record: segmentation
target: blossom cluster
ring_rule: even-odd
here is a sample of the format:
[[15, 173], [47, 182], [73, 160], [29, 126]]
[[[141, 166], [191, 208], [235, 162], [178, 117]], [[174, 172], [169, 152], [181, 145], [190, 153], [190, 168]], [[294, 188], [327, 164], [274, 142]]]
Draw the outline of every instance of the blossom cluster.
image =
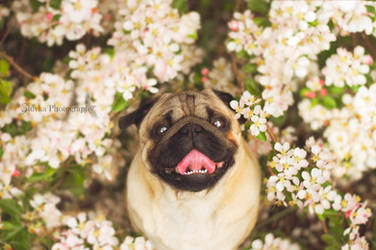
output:
[[268, 178], [266, 183], [267, 189], [267, 198], [281, 205], [295, 205], [300, 208], [307, 208], [311, 213], [315, 213], [321, 215], [326, 211], [332, 210], [342, 212], [348, 218], [350, 226], [344, 231], [345, 235], [349, 234], [349, 244], [363, 244], [364, 238], [359, 236], [359, 225], [366, 223], [371, 214], [371, 210], [365, 207], [367, 203], [360, 203], [360, 197], [348, 193], [343, 196], [334, 189], [331, 183], [331, 172], [336, 165], [335, 159], [329, 150], [323, 146], [322, 142], [317, 142], [312, 137], [305, 143], [309, 154], [303, 148], [291, 148], [288, 143], [281, 144], [277, 142], [274, 146], [276, 153], [272, 160], [268, 164], [273, 174]]
[[[120, 141], [117, 137], [120, 131], [114, 128], [114, 114], [125, 108], [134, 96], [141, 91], [158, 92], [157, 81], [166, 81], [189, 72], [191, 67], [200, 61], [202, 50], [193, 45], [200, 23], [199, 14], [192, 12], [182, 16], [171, 5], [171, 1], [150, 1], [122, 2], [101, 1], [103, 12], [116, 11], [116, 20], [109, 20], [105, 25], [112, 26], [115, 31], [108, 41], [110, 47], [104, 50], [98, 46], [88, 49], [82, 44], [78, 44], [68, 55], [68, 65], [57, 62], [52, 73], [42, 73], [30, 83], [15, 90], [11, 100], [0, 112], [0, 199], [10, 199], [19, 201], [29, 194], [24, 193], [25, 185], [44, 187], [35, 183], [39, 178], [48, 181], [73, 168], [72, 164], [87, 169], [90, 175], [101, 180], [113, 180], [121, 166], [125, 166], [124, 153]], [[67, 216], [55, 206], [61, 198], [48, 193], [34, 195], [30, 200], [30, 211], [25, 208], [22, 215], [30, 233], [40, 235], [56, 233], [56, 243], [52, 249], [87, 249], [87, 243], [94, 248], [151, 249], [151, 245], [141, 237], [135, 239], [128, 237], [120, 245], [111, 223], [103, 218], [93, 217], [89, 219], [83, 213], [76, 218]], [[27, 1], [17, 1], [13, 3], [12, 9], [16, 14], [22, 34], [27, 37], [36, 37], [49, 45], [61, 44], [65, 36], [68, 40], [78, 39], [88, 32], [102, 32], [99, 22], [98, 1], [63, 0], [57, 10], [54, 1], [38, 1], [38, 10]], [[133, 31], [138, 27], [139, 34], [128, 32], [127, 28], [130, 23], [134, 24]], [[82, 185], [87, 186], [90, 182], [85, 181]], [[63, 227], [69, 228], [57, 233]], [[69, 9], [73, 3], [75, 10]]]
[[[179, 11], [172, 7], [173, 0], [131, 0], [127, 1], [97, 0], [17, 0], [5, 5], [0, 4], [0, 24], [15, 25], [23, 37], [35, 39], [50, 46], [62, 45], [65, 39], [77, 42], [75, 49], [66, 53], [66, 61], [56, 61], [51, 73], [41, 73], [27, 84], [11, 84], [14, 92], [9, 93], [9, 103], [0, 101], [0, 236], [8, 233], [9, 237], [20, 238], [19, 229], [34, 235], [32, 244], [39, 246], [34, 239], [40, 236], [54, 239], [52, 249], [152, 249], [150, 242], [141, 237], [133, 238], [122, 234], [101, 214], [81, 212], [74, 213], [63, 211], [73, 205], [65, 197], [65, 186], [70, 186], [74, 175], [85, 189], [94, 182], [86, 175], [102, 180], [114, 180], [121, 166], [125, 165], [124, 150], [118, 137], [120, 132], [116, 127], [116, 115], [142, 96], [156, 93], [165, 86], [174, 90], [187, 87], [186, 80], [236, 95], [243, 91], [239, 100], [234, 100], [229, 104], [235, 112], [235, 118], [248, 120], [241, 126], [251, 133], [248, 144], [253, 152], [270, 156], [270, 160], [265, 167], [271, 175], [265, 182], [267, 198], [278, 205], [295, 206], [323, 218], [330, 213], [340, 215], [347, 220], [348, 227], [344, 231], [344, 238], [349, 241], [342, 249], [369, 249], [368, 242], [360, 234], [360, 226], [366, 223], [371, 215], [371, 211], [358, 195], [348, 193], [342, 194], [333, 185], [362, 177], [363, 172], [376, 169], [376, 83], [376, 72], [372, 57], [360, 46], [356, 46], [357, 34], [353, 38], [354, 51], [349, 51], [340, 47], [322, 63], [317, 55], [323, 51], [332, 53], [337, 36], [347, 36], [351, 33], [376, 34], [376, 3], [365, 1], [268, 1], [270, 8], [267, 17], [256, 16], [249, 10], [234, 13], [234, 18], [228, 25], [230, 29], [226, 43], [228, 51], [239, 53], [232, 62], [222, 57], [214, 61], [212, 69], [196, 67], [204, 59], [204, 50], [194, 45], [200, 26], [200, 15], [195, 12]], [[287, 109], [294, 103], [294, 92], [299, 91], [302, 100], [298, 103], [299, 115], [315, 130], [323, 128], [323, 140], [307, 139], [305, 148], [291, 147], [297, 140], [298, 129], [288, 126], [277, 126], [267, 119], [271, 116], [285, 118]], [[267, 234], [265, 239], [252, 241], [252, 249], [300, 249], [295, 243]], [[98, 210], [121, 202], [120, 193], [93, 205]], [[121, 222], [124, 211], [119, 209], [112, 214]], [[0, 71], [8, 71], [9, 65], [2, 59]], [[91, 45], [91, 37], [100, 37], [94, 44], [107, 44], [101, 47]], [[5, 31], [2, 42], [15, 39]], [[251, 92], [235, 87], [235, 79], [245, 81], [237, 83]], [[12, 45], [4, 44], [4, 49], [12, 53]], [[248, 80], [258, 86], [253, 92]], [[62, 198], [64, 210], [57, 208]], [[10, 74], [0, 73], [7, 81]], [[0, 84], [0, 98], [5, 88]], [[47, 194], [41, 191], [50, 184]], [[81, 198], [81, 192], [74, 193], [70, 193]], [[241, 64], [249, 68], [236, 69]], [[273, 145], [274, 136], [280, 142]], [[104, 209], [108, 215], [113, 211]]]
[[81, 38], [86, 34], [90, 32], [98, 36], [104, 30], [100, 24], [102, 16], [98, 10], [98, 0], [65, 0], [61, 1], [43, 0], [36, 0], [33, 7], [28, 0], [22, 0], [13, 2], [12, 9], [16, 14], [16, 18], [22, 35], [31, 38], [35, 37], [41, 42], [51, 46], [55, 44], [62, 45], [64, 38], [71, 40], [77, 40]]
[[233, 100], [230, 102], [230, 106], [236, 113], [234, 118], [237, 119], [243, 117], [246, 119], [250, 119], [252, 123], [249, 128], [253, 136], [257, 136], [261, 133], [265, 133], [267, 126], [267, 122], [266, 118], [267, 114], [265, 111], [265, 106], [263, 109], [261, 106], [261, 99], [254, 96], [247, 91], [245, 91], [242, 95], [239, 101]]
[[[140, 82], [145, 82], [143, 77], [151, 66], [153, 73], [160, 82], [167, 81], [176, 77], [178, 72], [181, 71], [188, 73], [190, 67], [196, 63], [197, 59], [190, 60], [195, 54], [196, 48], [191, 45], [195, 40], [197, 36], [197, 31], [200, 27], [200, 16], [195, 12], [191, 12], [184, 15], [180, 16], [177, 10], [171, 7], [172, 0], [166, 1], [142, 1], [139, 3], [136, 1], [129, 1], [119, 11], [120, 16], [115, 25], [115, 31], [107, 44], [114, 46], [119, 58], [127, 58], [126, 64], [121, 63], [118, 70], [124, 74], [128, 73], [135, 76], [131, 79], [126, 79], [129, 87]], [[135, 72], [126, 72], [131, 69]]]
[[268, 250], [272, 249], [279, 250], [299, 250], [301, 249], [298, 244], [292, 243], [291, 244], [290, 240], [277, 237], [276, 237], [271, 233], [265, 235], [264, 241], [260, 240], [262, 239], [257, 239], [252, 242], [251, 250]]
[[376, 133], [375, 129], [376, 121], [376, 84], [372, 84], [369, 88], [365, 87], [361, 87], [354, 97], [347, 94], [343, 96], [343, 100], [345, 107], [339, 110], [334, 110], [329, 124], [324, 133], [324, 137], [328, 139], [329, 148], [335, 152], [337, 156], [341, 161], [343, 167], [338, 169], [337, 174], [339, 176], [346, 174], [356, 179], [361, 177], [362, 173], [367, 170], [376, 168]]
[[152, 248], [151, 243], [142, 237], [133, 238], [128, 235], [120, 245], [111, 221], [105, 220], [104, 215], [92, 213], [87, 214], [87, 213], [82, 212], [75, 216], [71, 216], [67, 215], [62, 217], [62, 224], [64, 225], [65, 229], [55, 233], [55, 237], [57, 240], [52, 247], [53, 250], [82, 249], [100, 249], [112, 250], [113, 249], [127, 250], [134, 249], [139, 250], [144, 249], [151, 250]]
[[[370, 5], [374, 7], [375, 3], [363, 1], [359, 2], [355, 1], [273, 1], [270, 8], [269, 15], [270, 26], [264, 27], [256, 23], [253, 14], [248, 10], [243, 13], [235, 13], [233, 20], [229, 22], [230, 31], [227, 46], [228, 50], [237, 52], [245, 51], [252, 57], [251, 62], [258, 64], [256, 79], [264, 88], [262, 95], [268, 113], [274, 116], [280, 116], [293, 102], [292, 91], [296, 90], [297, 85], [308, 75], [317, 71], [317, 53], [330, 48], [330, 42], [335, 41], [339, 30], [346, 32], [357, 32], [373, 30], [375, 25], [372, 17], [374, 14], [369, 12], [366, 6]], [[360, 72], [351, 72], [348, 74], [357, 75], [366, 71], [366, 66], [353, 66]], [[334, 76], [343, 77], [337, 71]], [[328, 75], [333, 69], [327, 68]]]
[[343, 94], [341, 100], [343, 104], [343, 108], [328, 109], [322, 105], [312, 103], [309, 99], [305, 99], [299, 103], [299, 113], [302, 117], [304, 121], [310, 124], [311, 128], [315, 130], [324, 127], [324, 136], [327, 140], [329, 149], [335, 153], [340, 165], [334, 171], [335, 175], [339, 177], [346, 175], [353, 179], [357, 179], [361, 177], [363, 172], [376, 168], [376, 147], [375, 140], [376, 136], [374, 128], [376, 124], [375, 115], [376, 104], [375, 100], [376, 94], [376, 84], [373, 84], [368, 87], [364, 86], [359, 88], [354, 96], [347, 93]]
[[303, 99], [298, 105], [299, 113], [300, 117], [308, 124], [309, 124], [312, 129], [315, 130], [322, 128], [324, 125], [328, 125], [329, 121], [330, 120], [332, 116], [332, 112], [321, 104], [317, 104], [313, 105], [312, 104], [311, 100], [307, 99]]
[[[50, 193], [42, 194], [44, 195], [38, 193], [33, 196], [33, 199], [30, 200], [30, 203], [34, 210], [33, 212], [29, 212], [26, 216], [28, 218], [41, 218], [47, 230], [54, 228], [61, 225], [61, 221], [60, 221], [62, 214], [60, 210], [55, 206], [60, 202], [60, 198]], [[43, 230], [43, 227], [38, 223], [33, 226], [33, 230], [38, 234], [40, 230]]]
[[118, 245], [118, 240], [115, 236], [115, 230], [113, 227], [111, 222], [106, 220], [103, 216], [99, 215], [93, 215], [89, 219], [86, 213], [79, 213], [77, 217], [69, 216], [64, 216], [62, 219], [62, 223], [69, 228], [63, 231], [59, 234], [55, 236], [59, 241], [55, 243], [52, 247], [52, 249], [68, 249], [72, 248], [79, 249], [85, 249], [85, 243], [91, 245], [95, 249], [103, 248], [104, 249], [114, 249], [111, 247]]
[[[23, 226], [25, 226], [30, 233], [38, 235], [42, 235], [49, 231], [53, 230], [61, 225], [61, 221], [60, 221], [62, 213], [56, 206], [60, 202], [60, 198], [50, 193], [43, 194], [37, 194], [33, 195], [29, 201], [29, 207], [28, 211], [21, 215]], [[5, 187], [4, 188], [0, 186], [0, 200], [14, 201], [20, 209], [23, 205], [21, 201], [21, 197], [25, 194], [23, 192], [14, 188], [9, 189], [9, 186]], [[0, 219], [0, 229], [12, 230], [12, 225], [6, 224], [1, 223]], [[9, 208], [12, 208], [13, 205], [9, 205], [7, 210], [9, 213]]]
[[[94, 114], [90, 112], [89, 104], [78, 104], [77, 109], [70, 105], [73, 94], [73, 81], [65, 80], [55, 74], [43, 73], [39, 78], [25, 88], [19, 88], [11, 102], [1, 114], [3, 118], [1, 128], [13, 122], [30, 122], [32, 130], [24, 135], [12, 137], [8, 133], [3, 133], [3, 153], [0, 168], [3, 174], [1, 178], [5, 184], [9, 184], [14, 171], [23, 169], [26, 176], [30, 176], [34, 170], [38, 170], [38, 163], [47, 163], [50, 167], [56, 168], [72, 155], [77, 163], [84, 165], [89, 161], [94, 164], [93, 171], [99, 174], [104, 173], [107, 178], [111, 179], [112, 163], [124, 164], [120, 156], [120, 142], [116, 139], [105, 137], [109, 130], [111, 125], [108, 118], [104, 121], [96, 118]], [[90, 122], [91, 126], [82, 126]]]
[[360, 85], [364, 85], [367, 80], [365, 74], [369, 73], [369, 65], [374, 61], [370, 55], [364, 55], [365, 51], [363, 47], [357, 46], [352, 54], [343, 48], [338, 48], [337, 53], [328, 58], [326, 62], [326, 67], [322, 71], [325, 78], [325, 85], [334, 85], [338, 87], [343, 87], [345, 84], [349, 86]]
[[[197, 63], [196, 59], [191, 60], [195, 47], [191, 44], [195, 39], [194, 35], [199, 27], [199, 16], [193, 12], [180, 17], [176, 10], [171, 7], [169, 2], [152, 2], [146, 1], [136, 5], [130, 1], [118, 12], [123, 13], [116, 24], [117, 30], [107, 43], [114, 46], [112, 56], [98, 47], [87, 50], [83, 44], [78, 44], [76, 49], [69, 53], [69, 67], [71, 80], [67, 80], [57, 74], [43, 73], [24, 88], [19, 88], [5, 110], [0, 112], [0, 128], [16, 121], [19, 125], [23, 122], [30, 122], [32, 129], [29, 133], [13, 138], [5, 133], [2, 160], [0, 168], [5, 174], [1, 176], [7, 186], [10, 182], [11, 176], [17, 168], [24, 168], [26, 176], [30, 176], [40, 163], [46, 163], [53, 168], [57, 168], [71, 156], [79, 164], [92, 166], [93, 172], [106, 179], [113, 179], [119, 166], [124, 165], [120, 141], [110, 135], [115, 124], [111, 119], [114, 102], [122, 98], [124, 103], [132, 98], [137, 88], [155, 93], [159, 90], [156, 88], [157, 80], [164, 81], [174, 78], [178, 72], [187, 72], [191, 66]], [[125, 27], [130, 23], [137, 26], [141, 25], [138, 34], [134, 28], [132, 33], [124, 32]], [[149, 75], [150, 68], [154, 68], [154, 77]], [[191, 57], [184, 57], [185, 53], [190, 54]], [[63, 6], [70, 1], [62, 1]], [[161, 18], [165, 22], [158, 22]], [[75, 1], [80, 6], [81, 2]]]
[[[233, 94], [235, 94], [236, 88], [235, 89], [233, 85], [234, 79], [234, 75], [232, 71], [231, 64], [231, 63], [227, 61], [224, 57], [221, 57], [213, 61], [213, 68], [210, 70], [208, 70], [207, 74], [203, 74], [202, 82], [203, 82], [205, 87], [211, 87], [221, 91], [224, 91]], [[205, 73], [205, 71], [204, 71], [200, 73]]]

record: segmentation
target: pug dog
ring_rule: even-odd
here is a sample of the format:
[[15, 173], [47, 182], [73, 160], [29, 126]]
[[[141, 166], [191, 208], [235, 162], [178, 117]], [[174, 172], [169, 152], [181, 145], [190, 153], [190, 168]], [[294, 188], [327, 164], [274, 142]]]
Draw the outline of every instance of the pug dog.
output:
[[119, 119], [119, 128], [124, 129], [132, 124], [138, 125], [139, 148], [131, 164], [126, 180], [126, 199], [129, 216], [133, 227], [143, 233], [157, 250], [226, 250], [237, 249], [249, 234], [255, 225], [258, 213], [260, 186], [260, 170], [257, 160], [242, 137], [239, 124], [229, 106], [232, 96], [223, 92], [206, 89], [200, 91], [187, 91], [175, 94], [166, 93], [145, 103], [133, 112]]

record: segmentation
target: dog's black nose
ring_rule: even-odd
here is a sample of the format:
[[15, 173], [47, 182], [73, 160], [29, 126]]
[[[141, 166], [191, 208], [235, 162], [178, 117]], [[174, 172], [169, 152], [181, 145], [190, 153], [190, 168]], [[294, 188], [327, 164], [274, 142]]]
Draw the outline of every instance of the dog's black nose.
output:
[[191, 134], [195, 134], [199, 133], [203, 131], [203, 129], [200, 125], [196, 124], [187, 124], [183, 126], [179, 131], [179, 133], [186, 135]]

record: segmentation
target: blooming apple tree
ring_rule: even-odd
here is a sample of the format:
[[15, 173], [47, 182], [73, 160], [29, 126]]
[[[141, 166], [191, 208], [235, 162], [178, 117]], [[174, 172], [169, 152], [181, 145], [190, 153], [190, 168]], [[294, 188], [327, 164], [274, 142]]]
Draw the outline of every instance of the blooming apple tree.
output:
[[264, 180], [259, 223], [244, 244], [245, 249], [371, 249], [376, 247], [375, 227], [376, 175], [376, 12], [376, 3], [369, 1], [289, 1], [269, 0], [205, 1], [177, 0], [6, 0], [0, 4], [0, 249], [154, 249], [149, 241], [133, 232], [126, 216], [123, 189], [126, 171], [134, 153], [135, 135], [133, 130], [121, 131], [116, 127], [119, 114], [135, 108], [138, 102], [159, 92], [192, 89], [213, 88], [231, 93], [235, 97], [229, 104], [234, 111], [234, 119], [240, 119], [243, 134], [251, 149], [259, 158]]

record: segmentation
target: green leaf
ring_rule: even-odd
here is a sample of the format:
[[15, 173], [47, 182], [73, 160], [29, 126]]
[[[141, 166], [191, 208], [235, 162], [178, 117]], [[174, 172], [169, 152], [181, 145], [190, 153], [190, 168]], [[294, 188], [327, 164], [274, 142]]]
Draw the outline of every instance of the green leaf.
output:
[[199, 83], [201, 83], [201, 75], [196, 73], [195, 73], [193, 77], [193, 81], [198, 84]]
[[271, 22], [265, 17], [255, 17], [254, 16], [253, 21], [257, 26], [262, 27], [267, 27], [271, 26]]
[[330, 48], [327, 50], [322, 51], [317, 55], [320, 69], [324, 67], [327, 59], [332, 55], [337, 53], [336, 52], [336, 51], [339, 46], [339, 42], [337, 40], [335, 41], [330, 42]]
[[269, 9], [269, 5], [266, 1], [262, 0], [248, 0], [248, 8], [253, 12], [257, 12], [262, 14], [266, 14], [267, 13]]
[[47, 181], [49, 182], [53, 181], [53, 176], [56, 172], [57, 169], [52, 168], [49, 166], [47, 167], [46, 167], [45, 171], [41, 173], [37, 173], [35, 172], [29, 177], [28, 181], [32, 183], [35, 182], [43, 181]]
[[359, 89], [361, 86], [362, 85], [352, 85], [354, 86], [350, 86], [351, 90], [355, 93], [357, 93]]
[[376, 11], [375, 7], [371, 5], [367, 5], [365, 6], [367, 10], [367, 11], [374, 14], [373, 19], [372, 17], [373, 21], [375, 21], [375, 17]]
[[319, 101], [317, 97], [316, 97], [312, 99], [311, 102], [311, 106], [313, 107], [317, 105], [318, 103], [319, 105]]
[[368, 15], [372, 18], [372, 21], [376, 21], [376, 17], [375, 13], [376, 15], [376, 10], [374, 6], [370, 5], [366, 5], [366, 7], [367, 11], [373, 14], [373, 17], [372, 15]]
[[1, 199], [0, 202], [0, 210], [4, 213], [9, 215], [11, 219], [10, 221], [16, 224], [19, 224], [20, 222], [20, 216], [22, 212], [22, 208], [21, 207], [16, 201], [17, 200], [9, 199]]
[[18, 234], [23, 229], [21, 225], [16, 225], [15, 227], [12, 223], [12, 228], [11, 226], [10, 228], [8, 223], [8, 227], [7, 230], [8, 228], [7, 232], [8, 231], [3, 238], [4, 241], [8, 242]]
[[61, 4], [62, 0], [51, 0], [50, 2], [50, 6], [55, 9], [58, 10], [60, 9]]
[[224, 5], [224, 10], [228, 12], [233, 12], [234, 7], [234, 3], [232, 2], [225, 2]]
[[309, 22], [308, 23], [309, 25], [315, 27], [318, 25], [318, 19], [313, 20], [315, 21]]
[[247, 59], [249, 56], [247, 52], [248, 51], [242, 50], [238, 52], [237, 53], [237, 57], [240, 59]]
[[245, 89], [255, 96], [260, 97], [261, 95], [261, 88], [259, 84], [257, 82], [250, 78], [248, 78], [244, 80]]
[[279, 127], [280, 127], [285, 123], [287, 116], [284, 114], [282, 115], [278, 117], [276, 117], [272, 116], [268, 119], [273, 122], [273, 124]]
[[255, 73], [257, 69], [257, 64], [253, 64], [249, 63], [247, 64], [245, 64], [243, 68], [243, 71], [247, 73]]
[[24, 96], [29, 99], [33, 99], [37, 96], [31, 92], [32, 91], [26, 90], [24, 92]]
[[260, 132], [256, 137], [258, 139], [262, 141], [267, 141], [267, 138], [265, 133], [264, 132]]
[[33, 13], [34, 12], [38, 11], [39, 7], [43, 5], [43, 3], [42, 3], [37, 0], [29, 0], [31, 8], [33, 9]]
[[328, 246], [324, 248], [326, 249], [324, 250], [337, 250], [340, 248], [332, 246]]
[[11, 135], [12, 137], [21, 135], [25, 134], [31, 130], [32, 128], [31, 123], [23, 120], [21, 122], [21, 126], [17, 127], [15, 123], [11, 123], [6, 125], [6, 126], [2, 128], [2, 131]]
[[376, 10], [374, 6], [370, 5], [366, 5], [366, 8], [368, 12], [376, 14]]
[[325, 209], [323, 215], [324, 217], [329, 218], [333, 217], [334, 216], [338, 216], [338, 212], [332, 209]]
[[299, 96], [301, 97], [305, 97], [305, 95], [311, 91], [309, 88], [303, 88], [299, 90]]
[[57, 14], [55, 15], [54, 15], [51, 21], [53, 23], [55, 23], [59, 21], [61, 16], [62, 15]]
[[21, 125], [19, 131], [20, 134], [18, 135], [22, 135], [25, 134], [31, 130], [32, 128], [31, 122], [22, 120], [21, 123]]
[[118, 112], [124, 110], [129, 104], [129, 102], [125, 100], [124, 99], [121, 93], [117, 93], [115, 97], [115, 99], [112, 109], [113, 112]]
[[345, 88], [343, 87], [339, 87], [332, 85], [334, 86], [331, 86], [327, 87], [328, 92], [331, 94], [342, 94], [344, 92]]
[[70, 166], [66, 168], [67, 172], [66, 173], [67, 175], [63, 176], [64, 180], [61, 186], [59, 187], [62, 189], [68, 189], [75, 197], [79, 197], [80, 195], [84, 194], [85, 190], [84, 185], [84, 171], [83, 167], [76, 165], [78, 166]]
[[51, 72], [53, 68], [54, 64], [54, 60], [51, 58], [47, 58], [43, 61], [42, 68], [44, 72]]
[[340, 247], [336, 249], [340, 249], [341, 245], [337, 238], [334, 236], [328, 233], [326, 234], [321, 235], [321, 239], [327, 244], [325, 245], [336, 247]]
[[4, 80], [0, 82], [0, 103], [4, 103], [6, 104], [10, 102], [11, 100], [12, 87], [12, 83], [9, 81], [4, 81]]
[[0, 161], [2, 157], [4, 152], [2, 147], [0, 147]]
[[183, 14], [187, 12], [188, 8], [187, 10], [187, 5], [186, 0], [174, 0], [172, 4], [173, 8], [176, 8], [178, 10], [179, 14]]
[[198, 34], [196, 30], [194, 33], [188, 35], [187, 37], [192, 39], [195, 40], [198, 38]]
[[336, 108], [337, 106], [336, 102], [333, 98], [329, 96], [325, 96], [322, 100], [322, 105], [327, 108], [330, 109]]
[[5, 59], [1, 59], [3, 60], [0, 60], [0, 77], [7, 77], [9, 74], [9, 64]]
[[115, 54], [115, 52], [114, 47], [106, 47], [103, 51], [104, 53], [109, 55], [112, 60]]
[[40, 244], [46, 248], [47, 249], [51, 249], [52, 246], [54, 242], [52, 239], [47, 236], [45, 236], [39, 239]]
[[3, 226], [1, 230], [0, 228], [0, 232], [2, 230], [6, 231], [10, 231], [14, 230], [15, 227], [19, 227], [21, 225], [19, 224], [15, 224], [8, 221], [4, 221], [2, 222]]
[[11, 135], [12, 137], [18, 135], [18, 131], [17, 126], [13, 123], [9, 123], [11, 124], [7, 124], [4, 128], [3, 126], [2, 131]]
[[27, 250], [31, 249], [31, 241], [33, 237], [32, 236], [28, 231], [27, 228], [22, 228], [22, 230], [18, 231], [14, 236], [11, 241], [9, 241], [13, 248], [19, 250]]

